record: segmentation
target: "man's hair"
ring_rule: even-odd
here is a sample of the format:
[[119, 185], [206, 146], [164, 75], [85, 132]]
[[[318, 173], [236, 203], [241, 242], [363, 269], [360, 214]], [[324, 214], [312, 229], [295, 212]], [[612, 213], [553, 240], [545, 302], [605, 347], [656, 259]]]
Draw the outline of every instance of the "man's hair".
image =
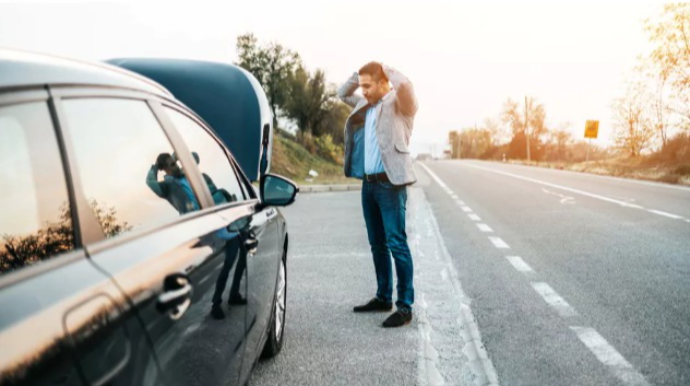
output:
[[374, 81], [378, 82], [382, 80], [387, 82], [388, 80], [383, 70], [382, 65], [378, 62], [373, 61], [368, 63], [361, 67], [358, 73], [360, 76], [366, 74], [371, 76]]
[[174, 161], [174, 159], [172, 155], [168, 153], [160, 153], [157, 158], [156, 163], [158, 170], [162, 170], [168, 165], [170, 160]]

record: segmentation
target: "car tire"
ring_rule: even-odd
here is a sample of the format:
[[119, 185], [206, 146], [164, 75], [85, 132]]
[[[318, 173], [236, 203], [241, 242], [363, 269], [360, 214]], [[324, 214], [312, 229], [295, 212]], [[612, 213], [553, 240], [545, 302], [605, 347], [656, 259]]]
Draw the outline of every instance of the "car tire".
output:
[[261, 355], [262, 358], [270, 358], [275, 356], [282, 350], [285, 325], [286, 303], [287, 273], [286, 270], [286, 250], [282, 259], [280, 265], [274, 298], [271, 321], [269, 326], [267, 339]]

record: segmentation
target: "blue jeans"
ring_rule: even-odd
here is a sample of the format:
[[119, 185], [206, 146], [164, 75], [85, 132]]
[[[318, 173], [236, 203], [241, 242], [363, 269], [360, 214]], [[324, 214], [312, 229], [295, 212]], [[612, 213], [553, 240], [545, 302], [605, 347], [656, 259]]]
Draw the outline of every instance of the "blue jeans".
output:
[[393, 280], [391, 258], [391, 254], [395, 265], [397, 280], [397, 299], [395, 303], [398, 308], [411, 310], [414, 299], [413, 276], [413, 263], [405, 229], [405, 221], [407, 192], [405, 186], [395, 186], [388, 182], [370, 182], [364, 181], [362, 188], [362, 206], [374, 263], [378, 287], [376, 295], [379, 299], [392, 304]]

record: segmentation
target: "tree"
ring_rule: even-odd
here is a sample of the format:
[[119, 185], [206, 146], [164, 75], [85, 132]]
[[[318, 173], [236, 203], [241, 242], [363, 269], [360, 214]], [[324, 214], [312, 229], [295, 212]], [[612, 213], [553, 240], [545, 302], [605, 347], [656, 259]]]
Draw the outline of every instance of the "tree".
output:
[[[30, 234], [21, 235], [3, 234], [0, 246], [0, 273], [4, 273], [22, 268], [50, 258], [73, 249], [75, 244], [71, 210], [67, 202], [60, 205], [60, 214], [57, 221], [53, 222], [47, 221], [43, 227]], [[96, 200], [92, 200], [90, 204], [98, 221], [107, 237], [112, 237], [132, 229], [127, 222], [120, 223], [117, 219], [117, 212], [114, 207], [109, 207], [99, 204]]]
[[[539, 103], [532, 97], [526, 97], [525, 105], [521, 110], [519, 103], [509, 98], [505, 101], [501, 113], [501, 119], [504, 124], [508, 124], [513, 133], [513, 137], [511, 141], [511, 158], [526, 158], [531, 159], [531, 148], [533, 147], [536, 153], [538, 151], [539, 139], [546, 133], [547, 129], [545, 125], [546, 115], [545, 107]], [[530, 150], [526, 153], [520, 150], [516, 144], [520, 143]], [[529, 138], [529, 145], [526, 143]]]
[[672, 127], [671, 118], [676, 115], [672, 109], [670, 104], [674, 97], [669, 94], [670, 89], [668, 79], [662, 74], [658, 72], [654, 65], [648, 61], [643, 60], [635, 69], [635, 73], [637, 86], [640, 90], [640, 98], [644, 99], [645, 110], [645, 114], [649, 119], [654, 131], [655, 136], [659, 141], [662, 150], [667, 146], [668, 142], [669, 131]]
[[297, 53], [274, 42], [263, 45], [259, 45], [257, 38], [251, 33], [238, 36], [236, 48], [239, 60], [236, 64], [254, 75], [266, 93], [273, 115], [273, 123], [276, 128], [279, 109], [283, 108], [289, 96], [289, 81], [295, 71], [301, 64], [301, 59]]
[[349, 107], [338, 100], [335, 91], [335, 86], [326, 83], [324, 70], [317, 69], [314, 73], [310, 74], [307, 70], [300, 66], [294, 73], [289, 82], [290, 97], [285, 104], [285, 112], [287, 117], [295, 120], [300, 131], [310, 134], [315, 137], [330, 135], [334, 143], [342, 143], [344, 123], [349, 114]]
[[573, 142], [573, 138], [571, 133], [568, 129], [570, 125], [566, 123], [563, 123], [558, 128], [548, 132], [548, 148], [546, 152], [546, 156], [547, 160], [555, 161], [553, 160], [561, 161], [569, 159], [569, 147]]
[[[690, 3], [669, 3], [664, 5], [660, 17], [656, 20], [646, 20], [645, 29], [654, 48], [647, 57], [648, 61], [653, 67], [661, 85], [667, 84], [672, 89], [670, 94], [672, 98], [670, 105], [672, 111], [685, 119], [683, 125], [687, 130], [690, 126]], [[666, 143], [666, 139], [662, 140]]]
[[654, 130], [647, 106], [647, 102], [644, 85], [639, 82], [631, 82], [628, 86], [625, 96], [616, 99], [613, 104], [616, 134], [615, 139], [617, 146], [632, 157], [639, 156], [642, 152], [648, 148], [654, 135]]

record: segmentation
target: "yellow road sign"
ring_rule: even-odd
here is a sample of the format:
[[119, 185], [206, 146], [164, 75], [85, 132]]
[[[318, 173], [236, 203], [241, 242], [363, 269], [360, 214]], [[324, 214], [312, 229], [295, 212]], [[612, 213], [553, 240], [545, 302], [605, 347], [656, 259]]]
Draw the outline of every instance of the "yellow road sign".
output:
[[587, 138], [595, 138], [595, 140], [598, 136], [599, 121], [595, 120], [588, 120], [586, 121], [584, 137]]

